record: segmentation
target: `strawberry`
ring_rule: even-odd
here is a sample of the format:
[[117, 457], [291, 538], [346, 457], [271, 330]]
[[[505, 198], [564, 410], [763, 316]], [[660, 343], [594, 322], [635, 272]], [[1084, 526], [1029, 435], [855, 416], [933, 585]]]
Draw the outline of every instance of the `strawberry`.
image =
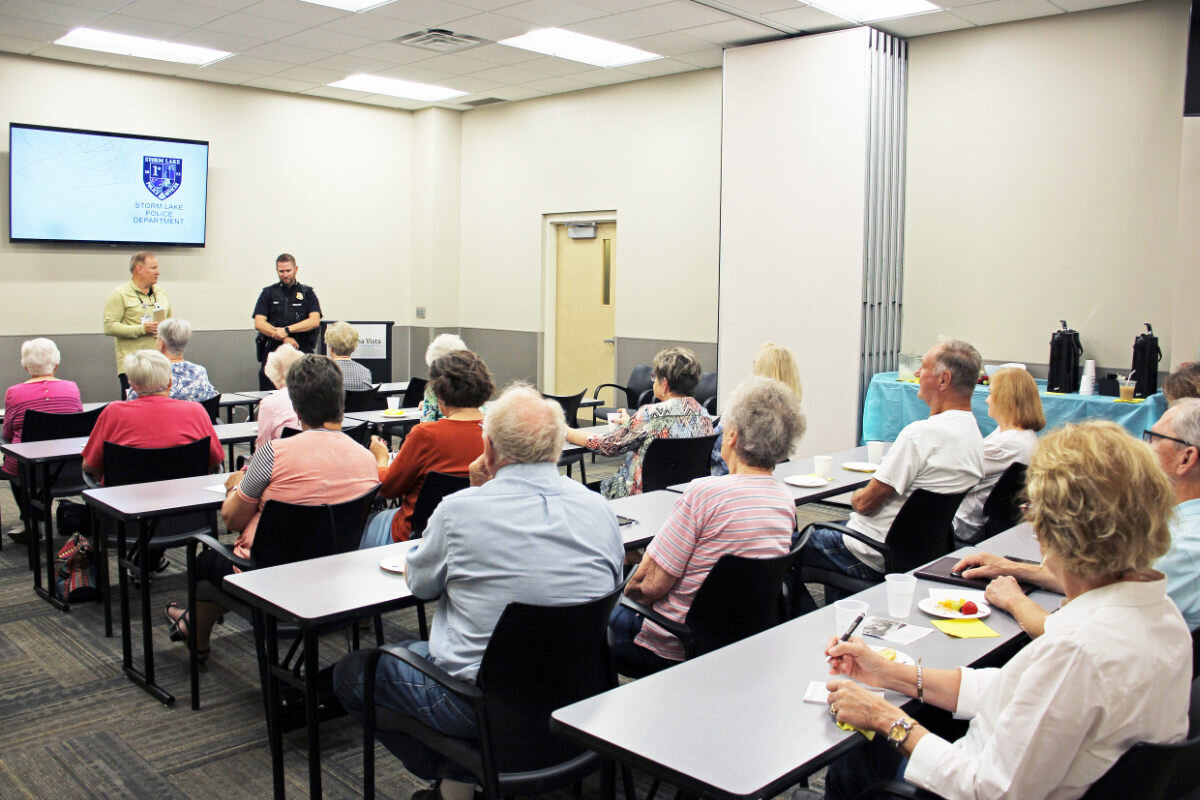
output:
[[967, 615], [973, 615], [978, 613], [979, 609], [976, 603], [968, 600], [961, 605], [960, 613]]

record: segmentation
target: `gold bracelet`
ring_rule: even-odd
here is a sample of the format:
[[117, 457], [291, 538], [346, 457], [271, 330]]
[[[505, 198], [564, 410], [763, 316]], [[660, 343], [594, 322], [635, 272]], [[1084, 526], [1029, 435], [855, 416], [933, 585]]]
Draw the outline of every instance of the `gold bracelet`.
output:
[[918, 659], [917, 666], [917, 676], [916, 680], [917, 692], [917, 698], [919, 702], [924, 702], [923, 687], [923, 657]]

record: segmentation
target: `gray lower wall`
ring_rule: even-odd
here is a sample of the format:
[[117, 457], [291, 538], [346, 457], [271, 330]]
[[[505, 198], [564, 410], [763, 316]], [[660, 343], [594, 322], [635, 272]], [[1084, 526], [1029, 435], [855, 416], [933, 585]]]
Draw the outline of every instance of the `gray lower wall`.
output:
[[717, 343], [696, 342], [618, 337], [616, 343], [616, 374], [613, 381], [624, 386], [634, 366], [639, 363], [651, 365], [654, 357], [659, 351], [669, 346], [680, 346], [690, 348], [699, 358], [703, 371], [710, 372], [717, 372]]

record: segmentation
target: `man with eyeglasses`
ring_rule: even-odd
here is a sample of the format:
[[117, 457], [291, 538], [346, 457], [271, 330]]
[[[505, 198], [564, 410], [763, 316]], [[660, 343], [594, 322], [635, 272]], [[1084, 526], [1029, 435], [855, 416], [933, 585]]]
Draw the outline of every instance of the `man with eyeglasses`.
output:
[[[1167, 576], [1167, 593], [1178, 607], [1190, 629], [1200, 628], [1200, 398], [1185, 398], [1176, 401], [1150, 429], [1144, 431], [1142, 437], [1149, 445], [1171, 485], [1177, 501], [1176, 512], [1171, 524], [1172, 548], [1155, 564], [1155, 568]], [[967, 578], [996, 578], [987, 588], [987, 598], [994, 605], [1012, 614], [1024, 630], [1032, 636], [1041, 635], [1047, 613], [1023, 594], [1017, 585], [1017, 580], [1030, 582], [1061, 593], [1062, 588], [1054, 577], [1040, 566], [1023, 564], [988, 553], [975, 553], [965, 557], [953, 567]]]

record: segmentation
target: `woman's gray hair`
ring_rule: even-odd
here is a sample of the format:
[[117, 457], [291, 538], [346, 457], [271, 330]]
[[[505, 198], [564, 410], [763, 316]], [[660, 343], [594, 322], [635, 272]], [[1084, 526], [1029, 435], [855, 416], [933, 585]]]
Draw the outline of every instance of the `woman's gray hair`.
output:
[[529, 463], [558, 462], [565, 440], [567, 428], [562, 407], [555, 401], [547, 399], [529, 385], [515, 382], [505, 389], [497, 400], [489, 406], [483, 422], [483, 435], [490, 440], [497, 459], [513, 463]]
[[304, 354], [295, 347], [288, 344], [283, 344], [269, 354], [264, 367], [264, 372], [267, 378], [278, 388], [283, 388], [286, 384], [286, 378], [288, 371], [292, 365], [301, 358]]
[[167, 357], [157, 350], [142, 349], [129, 354], [124, 361], [125, 372], [130, 386], [140, 395], [152, 394], [164, 391], [168, 388], [172, 373], [171, 364]]
[[723, 417], [725, 430], [736, 430], [737, 438], [735, 452], [739, 459], [751, 467], [771, 469], [791, 456], [806, 430], [806, 420], [795, 393], [782, 382], [767, 377], [749, 377], [735, 388]]
[[344, 357], [349, 356], [357, 349], [359, 338], [357, 330], [348, 323], [341, 321], [332, 323], [325, 329], [324, 340], [326, 345], [333, 355]]
[[182, 319], [173, 317], [163, 320], [158, 327], [157, 338], [162, 341], [167, 352], [171, 355], [183, 356], [190, 342], [192, 331], [190, 323]]
[[31, 376], [50, 375], [60, 365], [60, 353], [54, 342], [47, 338], [36, 338], [23, 342], [21, 349], [21, 365]]
[[431, 367], [434, 361], [449, 353], [468, 349], [464, 340], [456, 334], [443, 333], [436, 337], [428, 347], [425, 356], [426, 364]]

